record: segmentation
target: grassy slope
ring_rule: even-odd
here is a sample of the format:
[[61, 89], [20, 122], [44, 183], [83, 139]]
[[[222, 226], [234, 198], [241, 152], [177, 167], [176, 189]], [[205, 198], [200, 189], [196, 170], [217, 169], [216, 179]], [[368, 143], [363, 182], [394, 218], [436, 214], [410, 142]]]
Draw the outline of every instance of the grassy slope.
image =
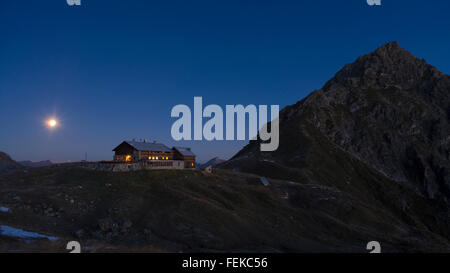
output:
[[[448, 242], [425, 229], [413, 233], [399, 217], [368, 200], [358, 198], [335, 187], [318, 186], [306, 180], [299, 183], [270, 179], [271, 186], [265, 188], [258, 180], [258, 176], [224, 170], [219, 170], [213, 175], [195, 171], [143, 171], [123, 173], [100, 172], [67, 166], [53, 166], [30, 169], [27, 173], [21, 172], [0, 176], [0, 205], [11, 208], [12, 213], [0, 213], [0, 223], [60, 237], [59, 242], [51, 243], [40, 240], [28, 243], [20, 240], [0, 236], [0, 251], [22, 250], [29, 251], [65, 251], [65, 243], [70, 240], [77, 239], [90, 251], [167, 251], [171, 252], [186, 251], [280, 251], [297, 252], [308, 251], [365, 251], [365, 244], [371, 240], [381, 240], [385, 251], [445, 251], [448, 247]], [[50, 207], [59, 214], [44, 213]], [[73, 234], [81, 230], [81, 239]]]
[[280, 130], [280, 147], [276, 152], [267, 154], [259, 152], [259, 145], [255, 143], [248, 145], [232, 160], [221, 166], [225, 168], [263, 175], [274, 178], [291, 180], [301, 184], [308, 183], [319, 184], [335, 188], [344, 193], [346, 197], [338, 201], [335, 208], [330, 208], [326, 212], [333, 222], [332, 229], [337, 229], [338, 224], [342, 224], [348, 230], [343, 230], [341, 235], [336, 232], [334, 239], [342, 239], [344, 245], [351, 242], [357, 238], [363, 240], [369, 234], [383, 242], [390, 241], [396, 249], [416, 251], [420, 249], [443, 246], [444, 251], [449, 251], [449, 241], [450, 235], [447, 222], [446, 205], [435, 201], [426, 199], [408, 186], [390, 180], [375, 170], [369, 167], [334, 144], [304, 118], [300, 117], [287, 123], [288, 130]]

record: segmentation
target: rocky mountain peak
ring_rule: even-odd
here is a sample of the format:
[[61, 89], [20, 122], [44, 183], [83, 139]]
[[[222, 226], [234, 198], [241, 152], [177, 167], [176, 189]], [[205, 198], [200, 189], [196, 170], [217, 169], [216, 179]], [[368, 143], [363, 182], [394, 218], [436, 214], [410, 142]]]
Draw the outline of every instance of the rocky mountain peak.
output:
[[445, 76], [434, 67], [428, 64], [423, 60], [416, 57], [408, 51], [404, 49], [396, 42], [389, 42], [370, 53], [360, 57], [354, 62], [343, 67], [330, 81], [326, 83], [323, 89], [325, 91], [333, 90], [342, 86], [346, 87], [361, 88], [369, 88], [384, 89], [392, 87], [403, 89], [412, 89], [428, 85], [437, 79]]
[[417, 58], [399, 45], [397, 41], [393, 41], [388, 43], [377, 48], [374, 52], [375, 53], [381, 56], [386, 56], [384, 57], [391, 58], [397, 56], [402, 56], [402, 55], [407, 58]]
[[[328, 152], [337, 147], [356, 160], [377, 171], [387, 178], [410, 187], [428, 198], [443, 197], [446, 201], [450, 199], [450, 77], [408, 52], [395, 42], [391, 42], [380, 47], [373, 52], [357, 58], [355, 62], [344, 66], [323, 88], [313, 92], [304, 99], [283, 109], [280, 114], [280, 145], [278, 151], [268, 155], [259, 153], [252, 143], [238, 153], [233, 159], [233, 168], [243, 165], [238, 159], [254, 158], [258, 163], [253, 163], [252, 172], [265, 172], [267, 167], [261, 167], [261, 162], [279, 162], [284, 166], [299, 169], [316, 169], [327, 157], [330, 162], [335, 162], [337, 153]], [[326, 141], [331, 141], [331, 146], [325, 151], [319, 151]], [[333, 175], [328, 178], [336, 184], [340, 183]], [[339, 172], [339, 168], [327, 167], [327, 171], [333, 168], [333, 173]], [[321, 158], [319, 163], [311, 158]]]

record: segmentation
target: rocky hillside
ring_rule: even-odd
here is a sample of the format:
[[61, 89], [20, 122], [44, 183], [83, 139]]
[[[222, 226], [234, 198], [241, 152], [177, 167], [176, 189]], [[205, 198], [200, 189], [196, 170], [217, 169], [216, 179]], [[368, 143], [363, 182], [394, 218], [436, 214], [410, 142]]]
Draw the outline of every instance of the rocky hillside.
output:
[[[295, 182], [279, 179], [269, 179], [269, 186], [262, 185], [259, 176], [225, 170], [217, 170], [211, 174], [196, 170], [161, 170], [125, 172], [107, 172], [87, 169], [71, 164], [36, 168], [0, 176], [0, 252], [67, 252], [66, 245], [71, 240], [79, 241], [83, 252], [294, 252], [367, 252], [366, 246], [369, 241], [376, 240], [381, 241], [383, 252], [445, 252], [450, 250], [450, 241], [442, 235], [444, 226], [435, 224], [433, 229], [427, 228], [425, 218], [432, 222], [436, 205], [430, 204], [405, 188], [389, 185], [390, 181], [354, 162], [354, 168], [360, 168], [370, 174], [366, 183], [352, 178], [350, 187], [360, 188], [371, 187], [372, 192], [380, 195], [377, 201], [368, 194], [354, 195], [346, 190], [307, 181]], [[402, 203], [394, 202], [392, 196], [402, 196]], [[381, 196], [381, 190], [389, 186], [391, 191]], [[420, 209], [421, 214], [409, 213]]]
[[[408, 219], [410, 233], [421, 227], [450, 238], [449, 204], [450, 190], [450, 77], [400, 47], [395, 41], [387, 44], [347, 65], [320, 89], [313, 92], [304, 99], [283, 109], [280, 114], [280, 145], [277, 151], [270, 153], [259, 151], [259, 141], [252, 141], [222, 167], [302, 183], [316, 183], [337, 188], [359, 200], [365, 200], [378, 207], [392, 211], [401, 219]], [[417, 202], [425, 202], [432, 209], [426, 213]], [[405, 192], [415, 192], [411, 196]]]
[[[394, 181], [407, 185], [429, 198], [439, 197], [450, 198], [450, 76], [443, 74], [423, 60], [420, 60], [402, 48], [395, 42], [391, 42], [345, 66], [321, 89], [315, 91], [299, 102], [282, 110], [280, 114], [280, 148], [277, 152], [262, 154], [257, 151], [255, 142], [235, 156], [235, 160], [243, 156], [253, 156], [260, 159], [274, 160], [287, 166], [295, 168], [305, 168], [305, 152], [317, 153], [305, 138], [314, 138], [310, 131], [323, 137], [333, 145]], [[333, 155], [326, 151], [326, 158], [333, 158]]]
[[7, 154], [3, 152], [0, 152], [0, 174], [21, 169], [22, 167], [20, 164], [11, 159], [11, 157]]
[[450, 76], [443, 74], [423, 60], [419, 60], [394, 42], [381, 47], [374, 52], [357, 59], [355, 63], [346, 66], [320, 90], [315, 92], [300, 104], [286, 109], [286, 117], [294, 115], [303, 115], [329, 139], [360, 160], [394, 180], [407, 183], [428, 197], [443, 196], [450, 199]]

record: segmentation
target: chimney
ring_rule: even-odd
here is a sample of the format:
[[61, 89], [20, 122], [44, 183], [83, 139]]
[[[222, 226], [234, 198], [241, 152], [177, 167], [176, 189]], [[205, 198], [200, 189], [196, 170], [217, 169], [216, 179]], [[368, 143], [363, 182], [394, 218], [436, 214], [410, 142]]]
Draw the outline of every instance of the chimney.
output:
[[143, 142], [146, 143], [147, 142], [145, 138], [144, 138]]
[[155, 139], [153, 142], [155, 145], [157, 143]]

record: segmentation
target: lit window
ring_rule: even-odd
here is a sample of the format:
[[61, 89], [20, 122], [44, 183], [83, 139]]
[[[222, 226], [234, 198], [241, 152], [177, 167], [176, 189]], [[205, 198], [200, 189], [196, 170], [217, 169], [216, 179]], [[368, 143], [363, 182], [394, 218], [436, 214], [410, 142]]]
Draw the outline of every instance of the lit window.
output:
[[158, 157], [155, 158], [158, 160]]
[[166, 160], [168, 160], [168, 157], [166, 157]]
[[149, 160], [151, 160], [151, 157], [148, 157]]
[[192, 166], [194, 166], [194, 163], [192, 163]]
[[131, 155], [127, 155], [125, 158], [126, 162], [130, 162], [131, 160]]

